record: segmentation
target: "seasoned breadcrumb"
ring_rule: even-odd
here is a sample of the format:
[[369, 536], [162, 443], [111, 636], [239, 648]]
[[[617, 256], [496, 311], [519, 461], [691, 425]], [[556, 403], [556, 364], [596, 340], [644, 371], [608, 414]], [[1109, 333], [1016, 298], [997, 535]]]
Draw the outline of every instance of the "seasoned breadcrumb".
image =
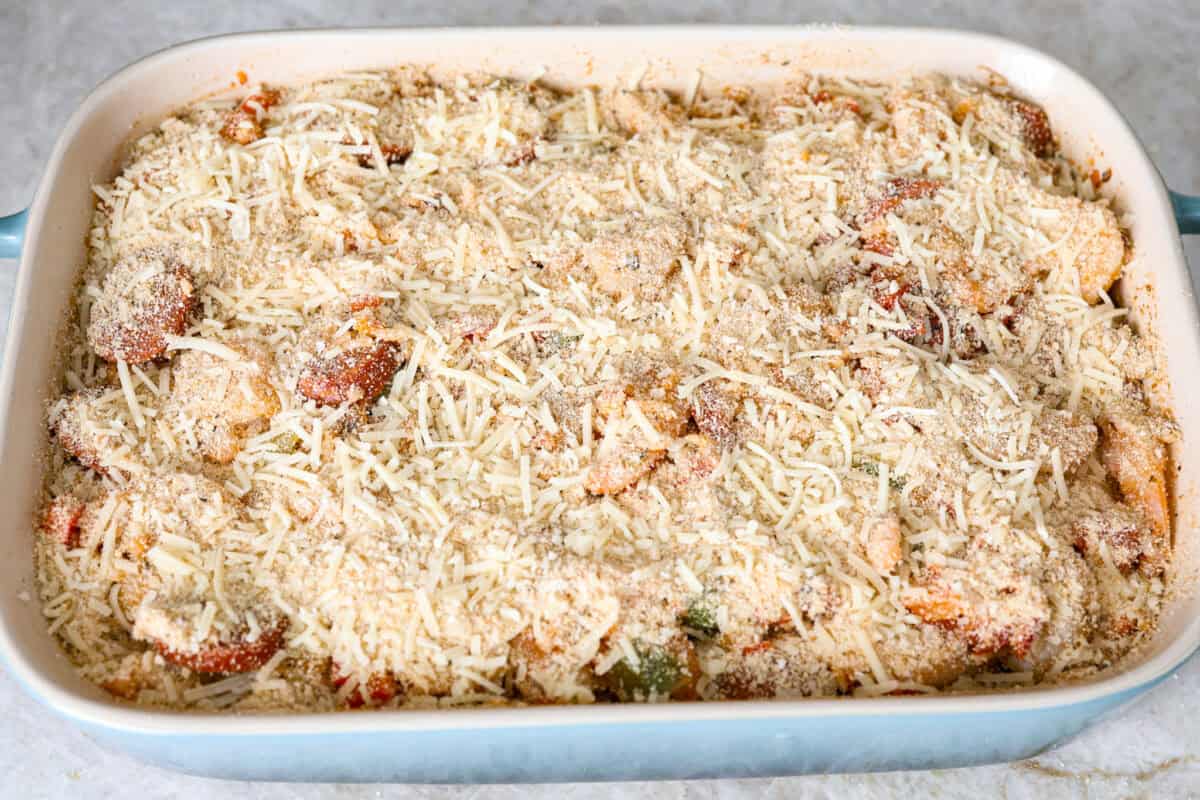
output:
[[141, 138], [98, 202], [59, 395], [47, 412], [54, 443], [34, 550], [48, 624], [84, 675], [120, 699], [163, 707], [260, 710], [910, 694], [1078, 680], [1108, 667], [1153, 633], [1170, 561], [1169, 452], [1176, 426], [1142, 399], [1141, 382], [1157, 375], [1148, 351], [1109, 296], [1129, 254], [1117, 217], [1058, 152], [1047, 112], [1000, 89], [933, 74], [885, 85], [806, 77], [773, 95], [729, 86], [684, 105], [664, 91], [560, 90], [484, 76], [439, 84], [415, 70], [254, 89], [243, 98], [196, 103]]

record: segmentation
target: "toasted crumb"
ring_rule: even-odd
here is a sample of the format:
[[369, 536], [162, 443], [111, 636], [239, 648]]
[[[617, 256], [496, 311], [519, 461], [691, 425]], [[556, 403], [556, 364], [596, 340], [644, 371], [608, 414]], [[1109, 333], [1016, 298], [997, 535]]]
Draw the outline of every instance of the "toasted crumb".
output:
[[1002, 84], [923, 74], [879, 83], [800, 75], [779, 91], [702, 82], [692, 96], [610, 85], [574, 91], [487, 75], [439, 80], [405, 67], [267, 88], [186, 107], [132, 143], [115, 179], [97, 187], [88, 254], [60, 355], [61, 383], [49, 404], [44, 503], [30, 518], [41, 609], [79, 673], [120, 701], [164, 709], [257, 712], [925, 694], [1080, 681], [1120, 661], [1154, 635], [1172, 571], [1171, 419], [1144, 400], [1161, 377], [1152, 346], [1111, 302], [1130, 249], [1120, 216], [1058, 149], [1051, 115]]

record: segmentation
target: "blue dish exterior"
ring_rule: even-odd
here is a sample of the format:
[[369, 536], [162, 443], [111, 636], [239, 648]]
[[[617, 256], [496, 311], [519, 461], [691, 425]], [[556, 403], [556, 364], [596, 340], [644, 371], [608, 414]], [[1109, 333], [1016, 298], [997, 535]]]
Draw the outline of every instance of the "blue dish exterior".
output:
[[24, 237], [28, 214], [28, 209], [24, 209], [11, 215], [0, 217], [0, 259], [14, 259], [19, 258]]
[[1067, 738], [1151, 688], [1157, 681], [1083, 703], [1033, 710], [929, 715], [905, 713], [873, 716], [782, 717], [769, 719], [414, 731], [373, 731], [262, 736], [184, 736], [129, 733], [93, 725], [83, 729], [100, 741], [156, 765], [185, 772], [226, 779], [335, 782], [514, 783], [778, 776], [823, 773], [966, 767], [1030, 757]]
[[1180, 230], [1181, 234], [1200, 234], [1200, 196], [1187, 195], [1170, 191], [1170, 196], [1176, 220]]

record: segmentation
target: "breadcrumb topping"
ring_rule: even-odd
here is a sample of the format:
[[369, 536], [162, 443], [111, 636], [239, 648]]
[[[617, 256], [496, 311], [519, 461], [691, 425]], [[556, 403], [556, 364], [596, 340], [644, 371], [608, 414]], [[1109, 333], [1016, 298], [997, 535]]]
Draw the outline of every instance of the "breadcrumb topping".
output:
[[82, 674], [122, 699], [155, 706], [242, 710], [730, 699], [971, 691], [1082, 679], [1110, 666], [1153, 633], [1170, 565], [1169, 449], [1177, 428], [1141, 388], [1156, 375], [1152, 352], [1108, 294], [1129, 256], [1127, 234], [1094, 185], [1059, 154], [1047, 112], [998, 86], [931, 74], [884, 85], [813, 76], [771, 95], [743, 87], [700, 88], [686, 103], [661, 91], [607, 87], [564, 91], [480, 75], [440, 84], [414, 69], [252, 89], [244, 98], [195, 103], [144, 135], [98, 199], [59, 394], [47, 412], [54, 445], [34, 548], [45, 617]]

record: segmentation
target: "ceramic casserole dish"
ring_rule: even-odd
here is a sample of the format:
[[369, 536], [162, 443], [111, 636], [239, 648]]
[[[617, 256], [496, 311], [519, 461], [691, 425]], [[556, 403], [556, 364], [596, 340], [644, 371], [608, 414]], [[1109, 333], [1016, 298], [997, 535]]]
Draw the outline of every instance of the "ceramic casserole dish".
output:
[[[1195, 392], [1200, 351], [1200, 325], [1179, 234], [1200, 232], [1200, 200], [1170, 194], [1129, 126], [1099, 91], [1081, 76], [1043, 54], [1001, 39], [944, 30], [781, 28], [718, 28], [367, 30], [258, 33], [213, 38], [170, 48], [123, 69], [86, 98], [59, 137], [30, 210], [0, 221], [0, 255], [21, 255], [0, 391], [0, 450], [6, 478], [0, 488], [0, 650], [11, 674], [32, 694], [97, 738], [159, 765], [224, 778], [339, 781], [501, 782], [764, 776], [817, 772], [944, 768], [1023, 758], [1037, 753], [1133, 700], [1179, 667], [1200, 644], [1200, 596], [1180, 591], [1162, 615], [1157, 637], [1137, 658], [1089, 683], [983, 695], [561, 707], [534, 707], [326, 714], [192, 714], [122, 705], [79, 677], [50, 634], [36, 598], [29, 528], [41, 485], [39, 454], [45, 445], [44, 403], [54, 379], [54, 343], [80, 267], [93, 203], [90, 187], [113, 177], [124, 144], [193, 99], [228, 90], [238, 69], [267, 84], [292, 84], [326, 74], [407, 63], [431, 65], [436, 75], [471, 70], [527, 78], [543, 73], [559, 85], [607, 84], [644, 72], [643, 85], [682, 91], [701, 66], [708, 81], [772, 86], [801, 70], [882, 79], [920, 70], [979, 76], [981, 66], [995, 70], [1047, 111], [1066, 154], [1113, 168], [1109, 192], [1120, 211], [1131, 212], [1134, 255], [1119, 289], [1136, 325], [1162, 338], [1172, 391], [1180, 399]], [[1196, 522], [1200, 448], [1176, 451], [1176, 585], [1194, 585], [1200, 558]], [[1200, 441], [1200, 405], [1175, 403], [1184, 443]]]

